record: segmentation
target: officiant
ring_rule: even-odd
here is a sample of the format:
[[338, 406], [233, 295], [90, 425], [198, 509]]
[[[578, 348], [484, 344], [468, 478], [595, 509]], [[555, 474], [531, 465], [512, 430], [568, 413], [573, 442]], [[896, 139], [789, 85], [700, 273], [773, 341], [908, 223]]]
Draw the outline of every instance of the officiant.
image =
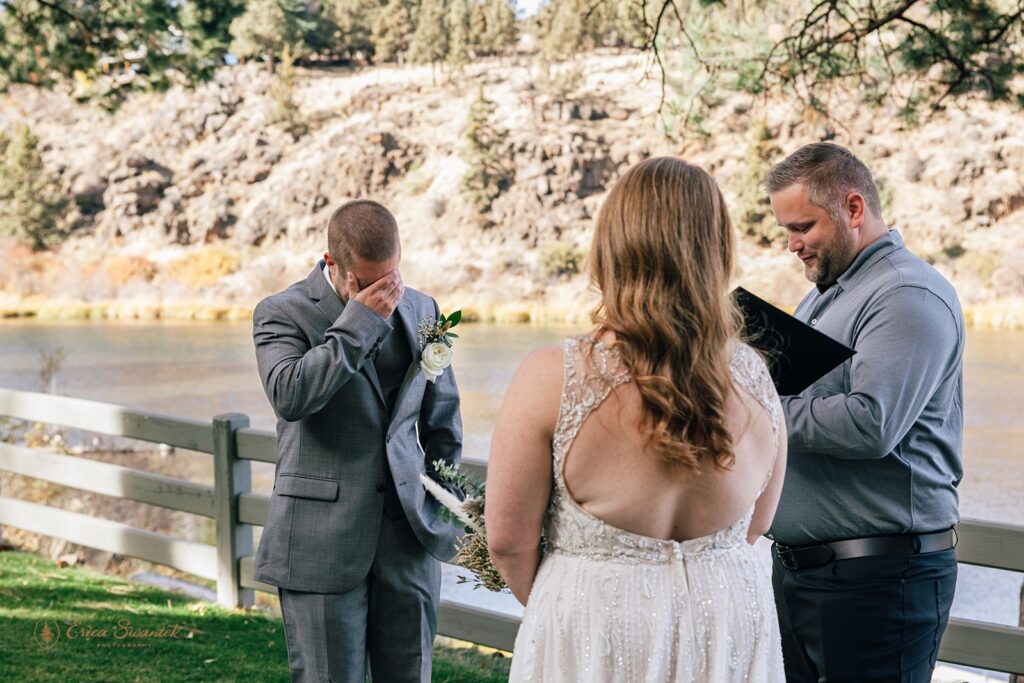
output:
[[804, 146], [770, 169], [766, 183], [777, 222], [788, 231], [788, 250], [801, 260], [805, 276], [815, 285], [796, 310], [795, 317], [855, 350], [856, 354], [797, 395], [783, 397], [790, 457], [780, 504], [769, 535], [773, 538], [773, 579], [788, 681], [930, 681], [952, 602], [957, 574], [954, 525], [959, 521], [957, 487], [962, 475], [963, 392], [962, 387], [964, 320], [955, 290], [940, 274], [907, 249], [898, 231], [886, 227], [876, 185], [867, 167], [847, 149], [828, 142]]

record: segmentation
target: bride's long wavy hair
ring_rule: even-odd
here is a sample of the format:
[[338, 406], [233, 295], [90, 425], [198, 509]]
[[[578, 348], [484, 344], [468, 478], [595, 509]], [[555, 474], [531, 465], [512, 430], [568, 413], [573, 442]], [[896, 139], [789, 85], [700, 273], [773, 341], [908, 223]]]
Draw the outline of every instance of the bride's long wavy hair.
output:
[[707, 461], [724, 470], [734, 463], [733, 441], [724, 419], [725, 402], [731, 389], [730, 352], [740, 328], [741, 316], [728, 290], [733, 263], [733, 229], [722, 194], [714, 180], [704, 170], [674, 157], [651, 158], [631, 168], [613, 187], [598, 214], [590, 259], [590, 275], [603, 297], [591, 316], [600, 331], [612, 331], [641, 396], [644, 421], [652, 450], [681, 475], [699, 473]]

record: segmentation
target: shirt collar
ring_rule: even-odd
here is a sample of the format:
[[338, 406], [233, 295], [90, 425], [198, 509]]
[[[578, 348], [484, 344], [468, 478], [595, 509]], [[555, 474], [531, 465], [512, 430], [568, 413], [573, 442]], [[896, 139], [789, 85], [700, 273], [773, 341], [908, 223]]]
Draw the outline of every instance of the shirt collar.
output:
[[904, 243], [898, 230], [889, 230], [887, 234], [877, 239], [862, 250], [843, 274], [836, 279], [842, 290], [850, 290], [856, 283], [869, 269], [874, 263], [895, 250], [904, 247]]
[[322, 270], [322, 271], [330, 287], [340, 299], [341, 298], [336, 289], [333, 282], [330, 277], [328, 266], [325, 261]]

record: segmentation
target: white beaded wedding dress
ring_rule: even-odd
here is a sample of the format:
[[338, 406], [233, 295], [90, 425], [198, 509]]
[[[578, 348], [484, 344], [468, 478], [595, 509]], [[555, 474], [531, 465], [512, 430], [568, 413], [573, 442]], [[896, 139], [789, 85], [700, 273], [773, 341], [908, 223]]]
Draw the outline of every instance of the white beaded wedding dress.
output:
[[[588, 513], [571, 498], [562, 475], [567, 452], [586, 418], [618, 385], [631, 380], [616, 350], [588, 337], [567, 338], [564, 346], [566, 379], [553, 444], [553, 489], [545, 520], [546, 551], [533, 585], [515, 646], [509, 681], [640, 683], [745, 681], [771, 682], [784, 680], [779, 632], [768, 567], [756, 557], [746, 538], [754, 505], [738, 522], [709, 535], [680, 542], [653, 538], [619, 529]], [[777, 435], [782, 407], [763, 362], [749, 347], [739, 344], [730, 366], [734, 382], [752, 394], [767, 410]]]

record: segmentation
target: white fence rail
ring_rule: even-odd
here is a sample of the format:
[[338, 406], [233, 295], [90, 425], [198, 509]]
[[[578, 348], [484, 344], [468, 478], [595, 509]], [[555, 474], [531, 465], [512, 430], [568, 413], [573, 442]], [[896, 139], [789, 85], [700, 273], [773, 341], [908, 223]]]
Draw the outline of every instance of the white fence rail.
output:
[[[214, 487], [39, 449], [0, 443], [0, 470], [92, 492], [137, 501], [212, 518], [216, 524], [216, 545], [190, 542], [119, 523], [0, 495], [0, 526], [12, 526], [86, 546], [148, 560], [216, 581], [218, 601], [227, 606], [252, 605], [255, 589], [276, 593], [276, 588], [253, 579], [253, 527], [265, 523], [270, 498], [251, 492], [250, 461], [276, 463], [276, 438], [273, 433], [250, 428], [247, 416], [236, 414], [218, 415], [209, 423], [130, 409], [105, 403], [0, 388], [0, 416], [170, 445], [213, 455]], [[940, 648], [941, 661], [1006, 672], [1024, 673], [1024, 628], [951, 618]], [[958, 562], [1024, 572], [1024, 527], [965, 519], [957, 528], [960, 540], [957, 550]], [[512, 650], [519, 619], [500, 612], [444, 600], [439, 609], [439, 634], [505, 650]], [[484, 461], [463, 462], [463, 467], [482, 479], [487, 471]]]

